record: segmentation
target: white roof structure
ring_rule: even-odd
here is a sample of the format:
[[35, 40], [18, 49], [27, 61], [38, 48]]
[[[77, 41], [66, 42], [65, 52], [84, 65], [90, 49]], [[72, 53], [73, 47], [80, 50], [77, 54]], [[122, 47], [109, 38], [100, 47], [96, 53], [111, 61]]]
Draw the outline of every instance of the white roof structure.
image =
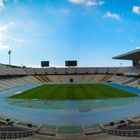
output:
[[117, 56], [113, 57], [113, 59], [117, 59], [128, 60], [133, 60], [131, 61], [136, 60], [140, 60], [140, 49], [138, 49], [131, 51]]

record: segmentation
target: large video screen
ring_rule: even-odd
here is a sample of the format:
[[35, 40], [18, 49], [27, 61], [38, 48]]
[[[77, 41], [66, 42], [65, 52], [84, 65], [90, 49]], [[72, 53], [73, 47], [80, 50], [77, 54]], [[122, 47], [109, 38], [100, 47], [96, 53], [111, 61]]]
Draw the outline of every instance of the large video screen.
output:
[[65, 61], [65, 66], [77, 66], [77, 61], [75, 60], [70, 61], [72, 60], [68, 61]]
[[49, 61], [41, 61], [41, 67], [49, 67]]

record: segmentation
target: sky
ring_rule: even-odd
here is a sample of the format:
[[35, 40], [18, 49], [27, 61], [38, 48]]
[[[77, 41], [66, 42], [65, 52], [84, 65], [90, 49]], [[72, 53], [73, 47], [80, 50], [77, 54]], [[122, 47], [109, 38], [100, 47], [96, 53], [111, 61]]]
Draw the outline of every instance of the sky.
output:
[[11, 58], [12, 64], [15, 65], [32, 66], [36, 67], [40, 66], [40, 61], [50, 60], [51, 66], [64, 66], [66, 60], [78, 60], [78, 66], [93, 67], [116, 66], [120, 66], [120, 62], [122, 66], [131, 65], [130, 61], [113, 60], [112, 57], [135, 49], [140, 47], [140, 0], [0, 0], [0, 63], [8, 64], [8, 51], [12, 49]]

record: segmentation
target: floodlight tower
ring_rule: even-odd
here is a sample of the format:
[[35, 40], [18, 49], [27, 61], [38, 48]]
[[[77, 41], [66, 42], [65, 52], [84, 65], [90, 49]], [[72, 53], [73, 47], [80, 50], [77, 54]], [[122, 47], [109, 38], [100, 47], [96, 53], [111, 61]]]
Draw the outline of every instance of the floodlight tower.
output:
[[9, 65], [11, 65], [11, 50], [8, 51], [9, 59]]

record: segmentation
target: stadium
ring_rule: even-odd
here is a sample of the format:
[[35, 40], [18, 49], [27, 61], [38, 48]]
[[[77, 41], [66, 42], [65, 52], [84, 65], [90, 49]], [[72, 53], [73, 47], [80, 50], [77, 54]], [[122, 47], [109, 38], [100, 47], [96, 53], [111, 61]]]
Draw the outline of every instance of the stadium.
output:
[[0, 139], [37, 140], [129, 140], [137, 140], [140, 136], [140, 48], [139, 29], [140, 11], [139, 0], [134, 1], [127, 0], [127, 3], [121, 1], [109, 0], [36, 0], [0, 0]]
[[77, 61], [66, 61], [66, 66], [61, 68], [55, 67], [49, 67], [49, 61], [42, 61], [42, 68], [21, 67], [1, 64], [0, 67], [0, 73], [1, 77], [0, 82], [0, 103], [1, 119], [0, 121], [2, 126], [0, 134], [1, 138], [18, 138], [33, 135], [31, 138], [42, 136], [49, 139], [61, 139], [78, 137], [82, 139], [89, 137], [94, 138], [94, 136], [103, 134], [123, 136], [135, 137], [139, 137], [139, 114], [140, 110], [139, 105], [139, 96], [140, 92], [139, 87], [139, 78], [140, 72], [139, 63], [140, 49], [135, 50], [113, 58], [116, 59], [121, 59], [132, 60], [134, 66], [126, 67], [77, 67]]

